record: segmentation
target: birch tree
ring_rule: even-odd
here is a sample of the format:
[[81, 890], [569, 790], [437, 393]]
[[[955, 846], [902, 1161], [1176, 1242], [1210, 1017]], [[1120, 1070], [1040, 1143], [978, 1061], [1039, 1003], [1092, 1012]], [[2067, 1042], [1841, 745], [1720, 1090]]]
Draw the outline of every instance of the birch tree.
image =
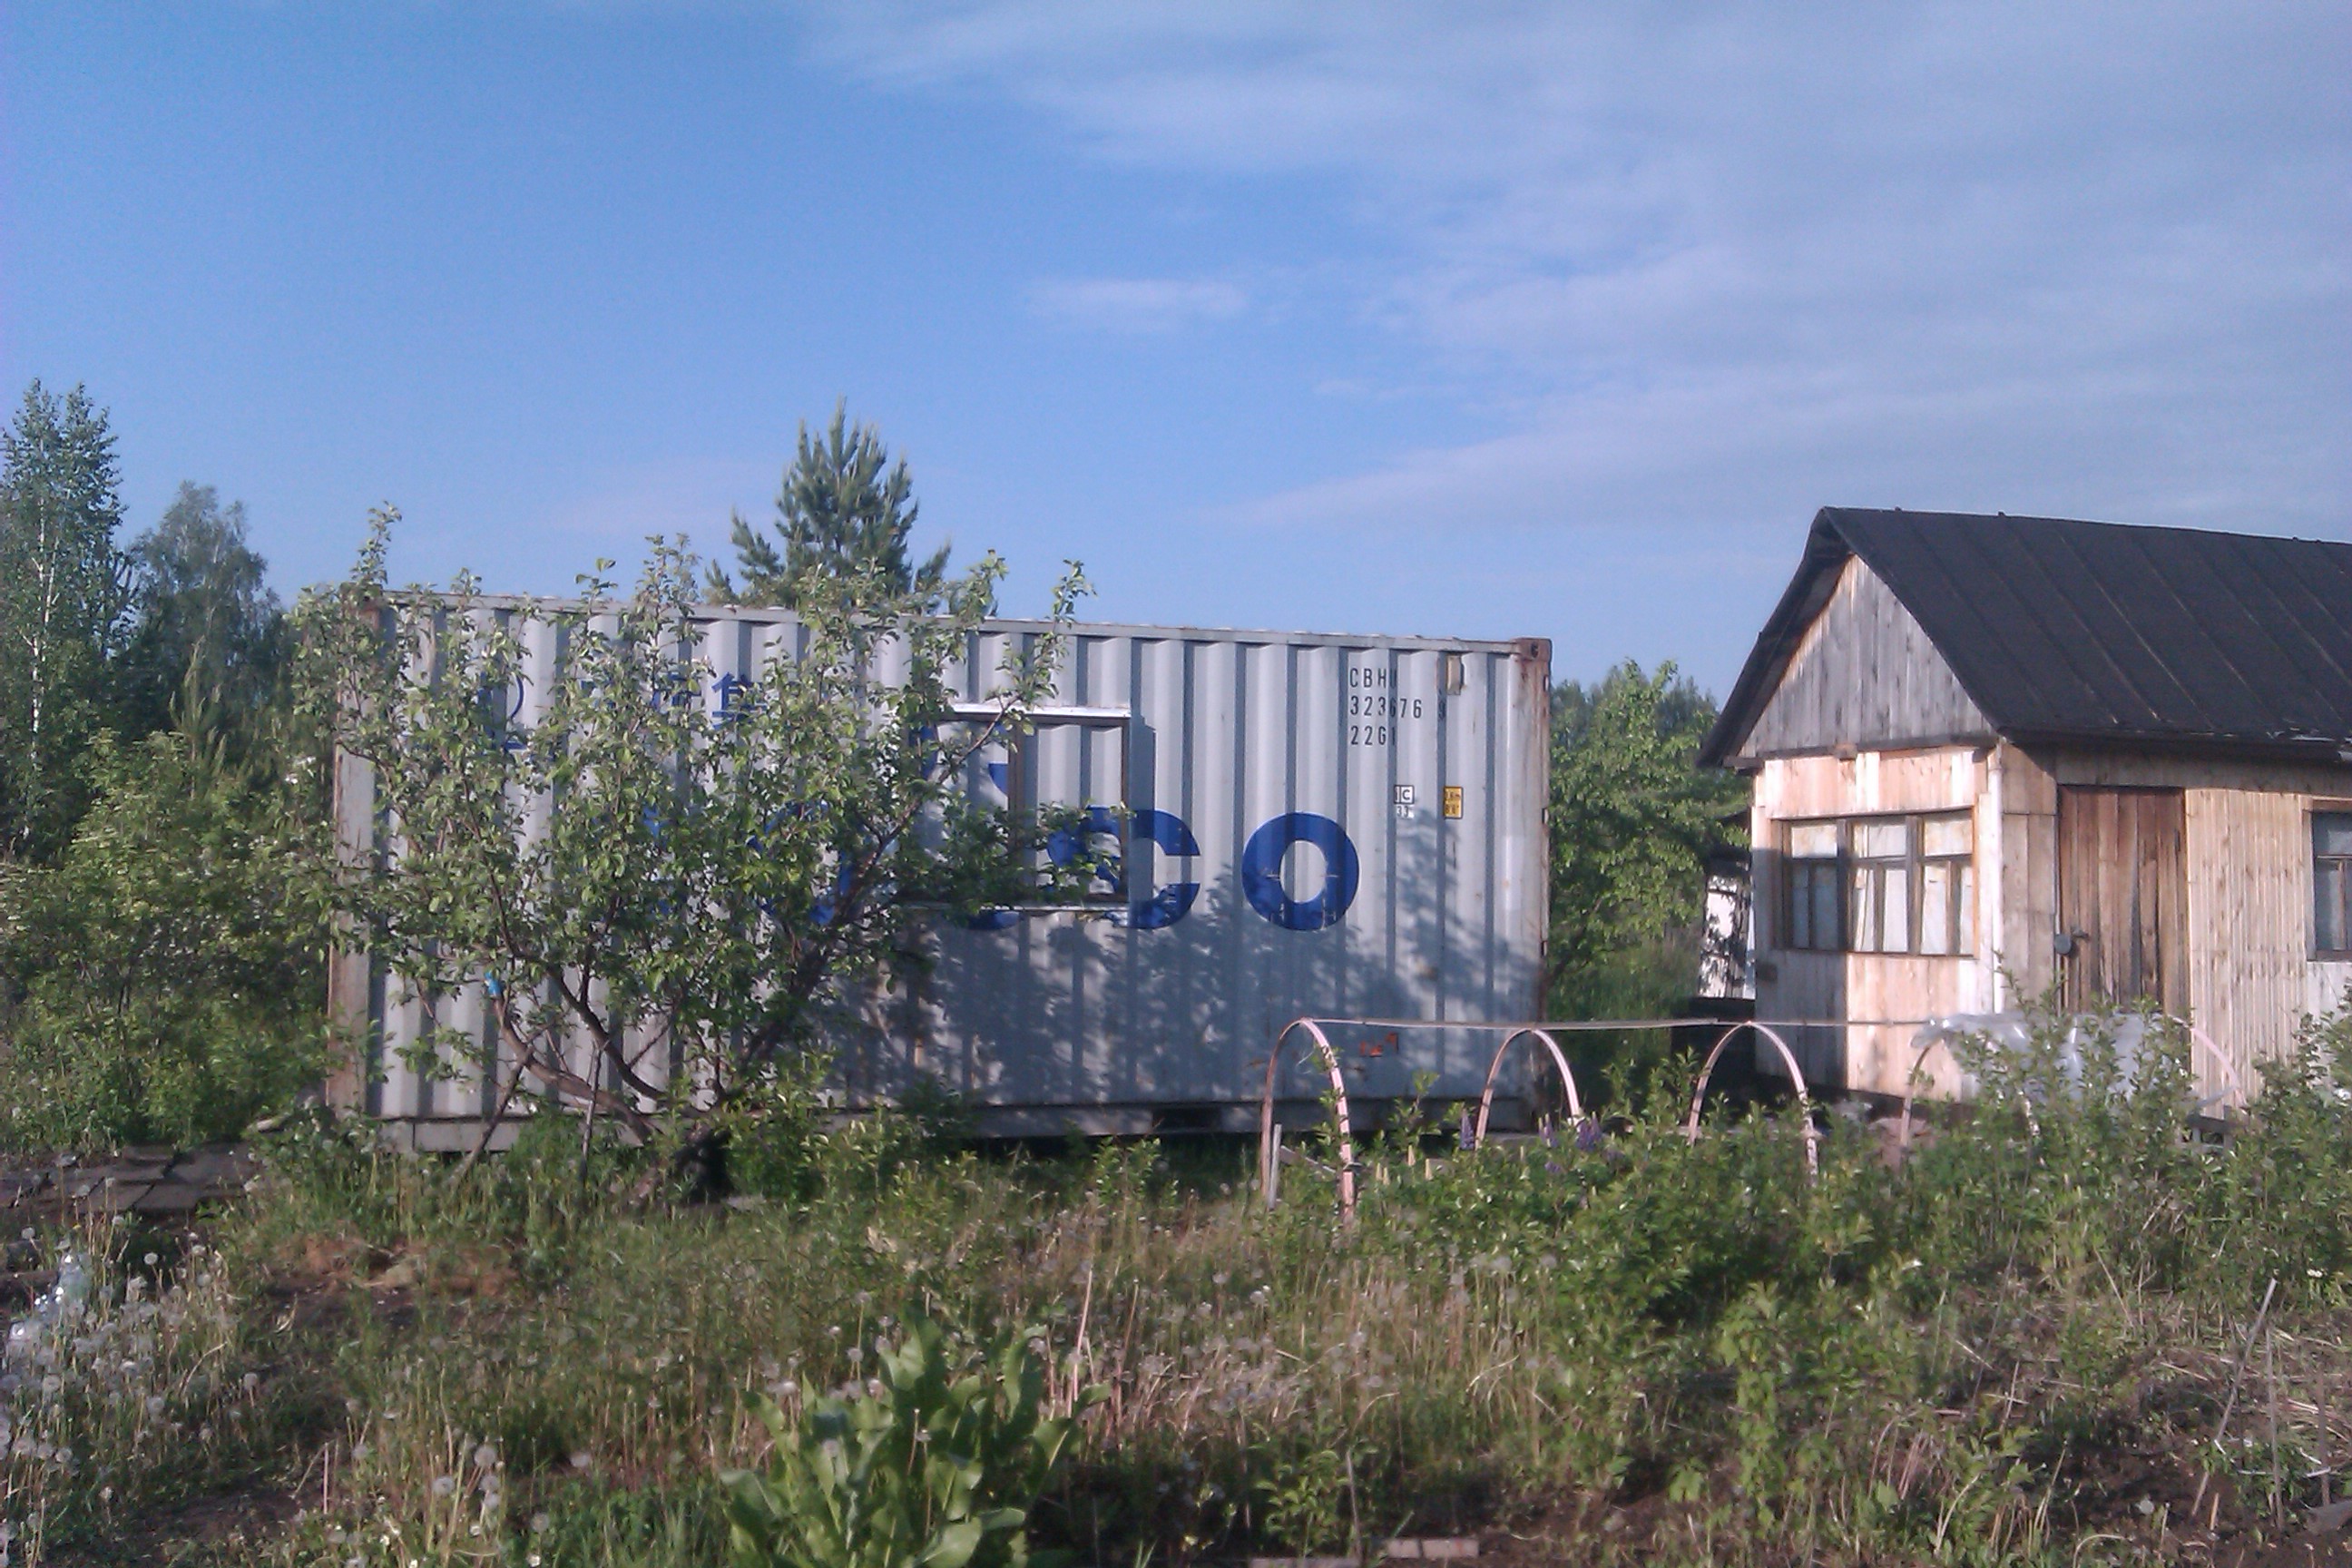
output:
[[29, 387], [14, 422], [0, 437], [0, 845], [15, 856], [42, 855], [60, 846], [70, 830], [79, 793], [74, 778], [80, 750], [102, 716], [107, 665], [122, 643], [131, 600], [129, 565], [114, 541], [121, 517], [116, 462], [107, 416], [79, 385], [59, 398], [36, 382]]

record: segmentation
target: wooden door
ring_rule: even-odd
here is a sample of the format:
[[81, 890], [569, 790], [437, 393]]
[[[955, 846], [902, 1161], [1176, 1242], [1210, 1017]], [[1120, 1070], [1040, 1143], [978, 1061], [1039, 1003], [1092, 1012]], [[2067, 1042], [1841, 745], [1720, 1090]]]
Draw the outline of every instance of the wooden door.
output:
[[2058, 963], [2065, 1004], [2080, 1009], [2105, 1002], [2126, 1005], [2151, 998], [2175, 1017], [2188, 1014], [2184, 798], [2179, 790], [2066, 787], [2058, 792], [2059, 910], [2063, 938], [2072, 937]]

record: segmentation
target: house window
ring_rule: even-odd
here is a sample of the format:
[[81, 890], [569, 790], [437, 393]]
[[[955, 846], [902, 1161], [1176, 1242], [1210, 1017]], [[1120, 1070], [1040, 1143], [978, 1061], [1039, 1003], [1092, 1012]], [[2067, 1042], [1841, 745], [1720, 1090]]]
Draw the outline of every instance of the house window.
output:
[[2352, 812], [2315, 812], [2312, 815], [2315, 901], [2315, 947], [2320, 953], [2331, 955], [2352, 955]]
[[1784, 861], [1787, 887], [1784, 912], [1785, 947], [1800, 950], [1961, 956], [1974, 951], [1972, 824], [1968, 813], [1926, 816], [1874, 816], [1789, 824], [1786, 832]]
[[1967, 954], [1974, 952], [1973, 820], [1966, 813], [1919, 818], [1921, 842], [1919, 939], [1916, 952], [1927, 954]]
[[1788, 826], [1785, 864], [1788, 883], [1787, 946], [1798, 950], [1837, 951], [1843, 947], [1839, 920], [1841, 824], [1835, 822], [1795, 823]]

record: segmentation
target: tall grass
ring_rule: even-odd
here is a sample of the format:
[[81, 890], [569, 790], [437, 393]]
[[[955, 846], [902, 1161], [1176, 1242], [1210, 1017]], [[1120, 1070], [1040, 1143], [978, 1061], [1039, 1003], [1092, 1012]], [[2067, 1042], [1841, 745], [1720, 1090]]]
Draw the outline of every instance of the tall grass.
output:
[[[1871, 1562], [2159, 1559], [2212, 1533], [2276, 1532], [2329, 1477], [2352, 1360], [2341, 1351], [2352, 1250], [2352, 1110], [2336, 1073], [2344, 1022], [2315, 1026], [2230, 1139], [2183, 1131], [2184, 1059], [2162, 1041], [2129, 1068], [2095, 1049], [2062, 1058], [2054, 1026], [2026, 1057], [1979, 1063], [1987, 1095], [1894, 1168], [1872, 1129], [1829, 1117], [1819, 1179], [1808, 1182], [1793, 1122], [1760, 1113], [1685, 1141], [1664, 1108], [1609, 1136], [1458, 1153], [1395, 1135], [1369, 1149], [1359, 1221], [1345, 1228], [1310, 1167], [1294, 1167], [1276, 1211], [1256, 1202], [1241, 1149], [1109, 1145], [1058, 1161], [926, 1151], [921, 1129], [883, 1122], [814, 1140], [788, 1195], [745, 1206], [635, 1205], [636, 1159], [557, 1121], [468, 1178], [320, 1129], [279, 1149], [270, 1188], [171, 1284], [218, 1347], [186, 1361], [226, 1367], [276, 1321], [275, 1357], [335, 1394], [327, 1432], [282, 1443], [278, 1464], [306, 1511], [238, 1560], [347, 1563], [690, 1563], [724, 1554], [715, 1476], [765, 1451], [755, 1404], [856, 1389], [910, 1314], [971, 1330], [1044, 1324], [1061, 1408], [1094, 1384], [1108, 1391], [1032, 1530], [1097, 1563], [1360, 1548], [1391, 1535], [1516, 1531], [1591, 1561]], [[2277, 1341], [2253, 1360], [2230, 1434], [2216, 1443], [2221, 1404], [2265, 1280], [2278, 1278]], [[137, 1454], [130, 1435], [91, 1447]]]

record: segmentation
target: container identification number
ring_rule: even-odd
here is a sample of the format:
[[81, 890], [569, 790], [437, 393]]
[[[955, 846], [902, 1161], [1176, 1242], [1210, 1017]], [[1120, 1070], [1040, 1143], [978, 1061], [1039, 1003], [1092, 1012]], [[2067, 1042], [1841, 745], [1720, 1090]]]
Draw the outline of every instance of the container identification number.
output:
[[1401, 721], [1423, 717], [1423, 699], [1390, 691], [1389, 670], [1377, 667], [1349, 667], [1349, 714], [1351, 720], [1372, 721], [1350, 723], [1348, 727], [1349, 746], [1387, 746], [1399, 737]]

